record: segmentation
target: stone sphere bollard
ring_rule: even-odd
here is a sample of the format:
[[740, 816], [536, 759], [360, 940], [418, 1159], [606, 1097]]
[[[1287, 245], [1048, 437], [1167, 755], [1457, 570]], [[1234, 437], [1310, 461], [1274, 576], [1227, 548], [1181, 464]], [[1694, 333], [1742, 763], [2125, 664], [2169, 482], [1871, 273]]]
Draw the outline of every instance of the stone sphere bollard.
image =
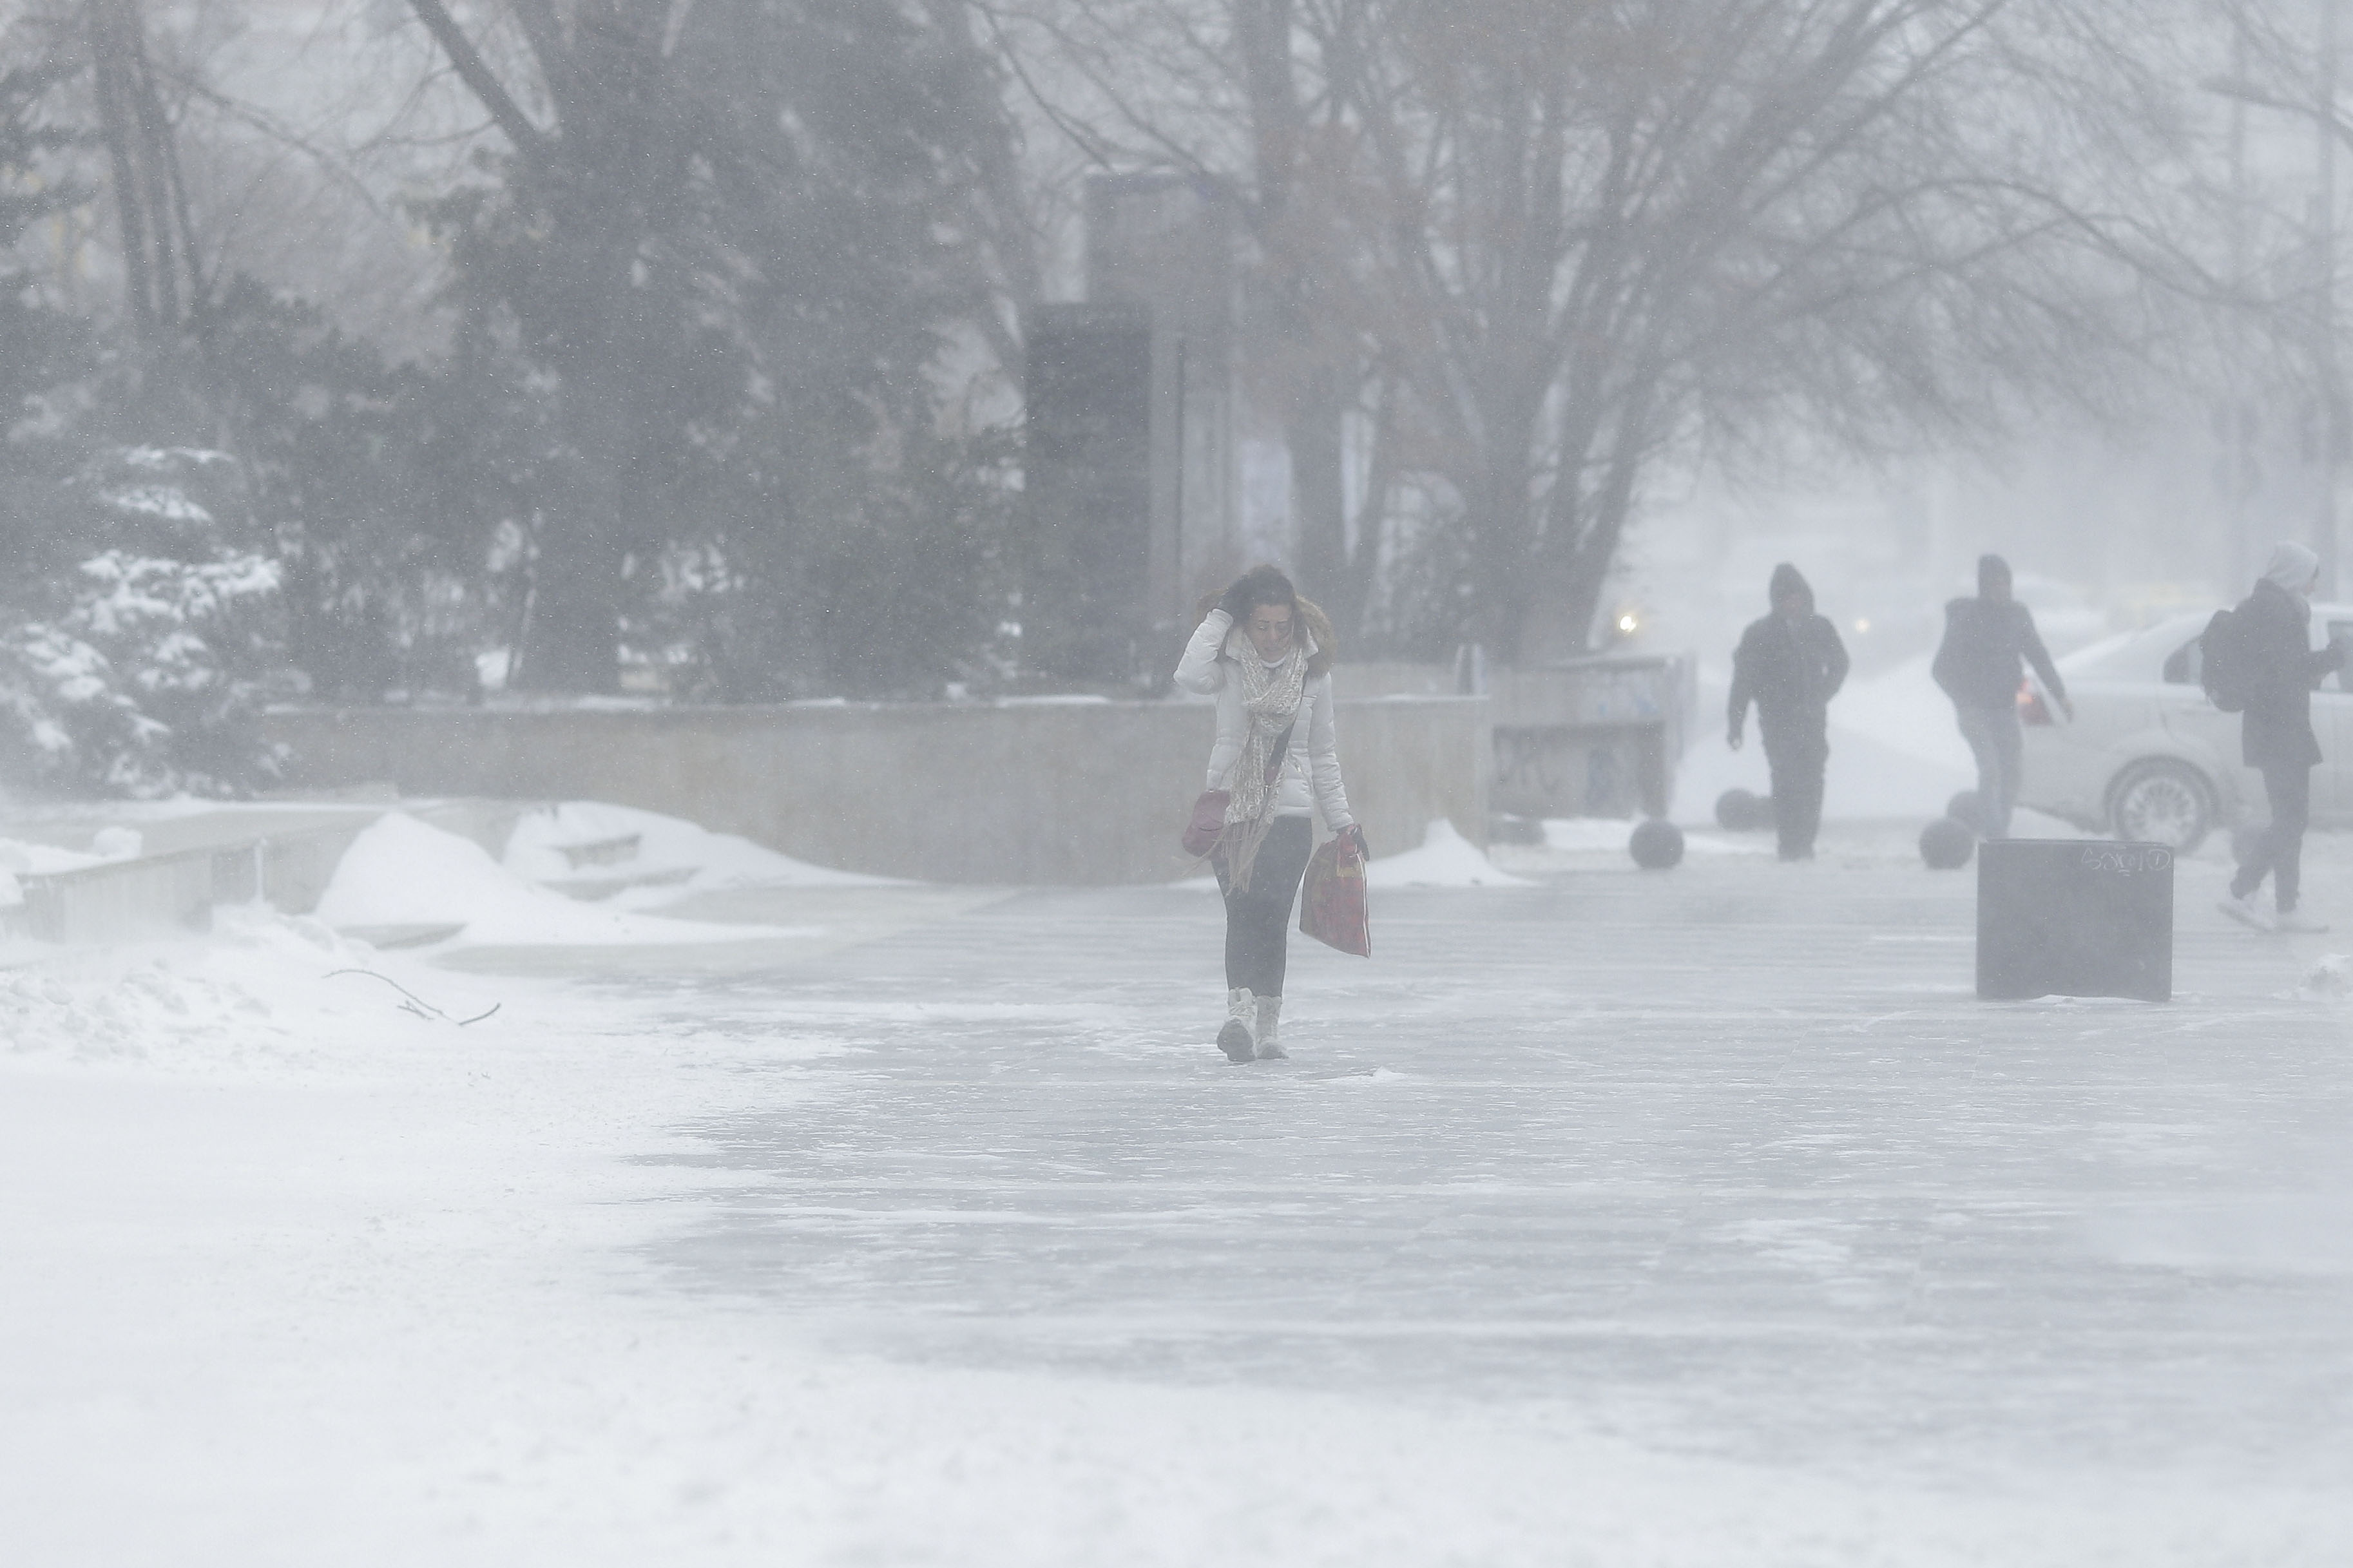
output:
[[1726, 831], [1744, 832], [1762, 830], [1773, 826], [1773, 811], [1771, 800], [1742, 788], [1734, 788], [1725, 792], [1715, 804], [1715, 817], [1719, 826]]
[[1973, 789], [1966, 789], [1956, 794], [1947, 804], [1946, 816], [1960, 823], [1981, 835], [1985, 828], [1978, 793]]
[[1968, 825], [1947, 816], [1933, 821], [1923, 829], [1919, 843], [1922, 858], [1929, 868], [1943, 870], [1962, 868], [1969, 862], [1975, 852], [1977, 835]]
[[1683, 857], [1685, 846], [1684, 836], [1675, 825], [1662, 818], [1651, 818], [1641, 823], [1634, 829], [1629, 843], [1630, 853], [1637, 865], [1646, 869], [1667, 869], [1676, 867]]

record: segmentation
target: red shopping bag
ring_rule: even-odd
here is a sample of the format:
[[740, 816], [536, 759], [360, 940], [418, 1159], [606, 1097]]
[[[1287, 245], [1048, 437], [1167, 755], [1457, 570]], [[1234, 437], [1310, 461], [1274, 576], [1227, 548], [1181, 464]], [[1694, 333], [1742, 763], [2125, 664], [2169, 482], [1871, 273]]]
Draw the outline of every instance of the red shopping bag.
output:
[[1304, 877], [1300, 916], [1300, 931], [1339, 951], [1359, 956], [1370, 956], [1366, 870], [1365, 859], [1351, 838], [1333, 838], [1314, 852]]

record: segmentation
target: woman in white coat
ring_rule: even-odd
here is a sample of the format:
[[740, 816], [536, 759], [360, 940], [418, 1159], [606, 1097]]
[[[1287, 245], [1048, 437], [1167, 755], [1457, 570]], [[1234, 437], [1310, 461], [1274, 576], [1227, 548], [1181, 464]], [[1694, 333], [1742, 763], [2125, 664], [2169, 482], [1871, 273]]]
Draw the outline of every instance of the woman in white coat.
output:
[[1330, 673], [1335, 644], [1328, 618], [1270, 565], [1247, 573], [1226, 591], [1194, 632], [1173, 678], [1182, 689], [1217, 698], [1217, 730], [1207, 773], [1207, 787], [1230, 791], [1224, 829], [1212, 859], [1226, 905], [1227, 1017], [1216, 1042], [1232, 1062], [1283, 1058], [1280, 1030], [1291, 914], [1312, 849], [1312, 820], [1318, 812], [1334, 833], [1354, 836], [1361, 852], [1363, 837], [1349, 810], [1338, 763]]

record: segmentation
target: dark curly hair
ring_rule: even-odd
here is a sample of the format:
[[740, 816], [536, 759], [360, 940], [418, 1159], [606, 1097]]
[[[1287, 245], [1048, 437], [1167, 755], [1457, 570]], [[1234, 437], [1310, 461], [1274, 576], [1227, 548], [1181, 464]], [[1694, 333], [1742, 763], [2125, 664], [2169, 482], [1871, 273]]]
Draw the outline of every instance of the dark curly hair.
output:
[[1247, 621], [1250, 610], [1262, 605], [1281, 605], [1290, 606], [1316, 649], [1308, 663], [1311, 675], [1328, 672], [1336, 656], [1336, 639], [1328, 616], [1314, 602], [1298, 594], [1290, 578], [1277, 567], [1268, 564], [1250, 568], [1220, 594], [1203, 597], [1197, 606], [1196, 624], [1215, 609], [1224, 608], [1238, 626]]
[[1270, 564], [1251, 568], [1227, 589], [1217, 603], [1239, 623], [1246, 621], [1250, 611], [1263, 605], [1286, 605], [1296, 611], [1300, 600], [1293, 582], [1279, 569]]

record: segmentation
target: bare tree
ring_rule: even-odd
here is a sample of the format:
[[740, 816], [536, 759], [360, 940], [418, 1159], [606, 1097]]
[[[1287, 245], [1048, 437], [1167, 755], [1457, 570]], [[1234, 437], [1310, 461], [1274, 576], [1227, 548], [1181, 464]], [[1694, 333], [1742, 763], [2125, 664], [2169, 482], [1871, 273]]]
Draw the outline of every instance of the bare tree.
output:
[[[1581, 650], [1647, 476], [1704, 438], [1765, 440], [1802, 422], [1856, 444], [1889, 439], [1905, 426], [1987, 417], [2008, 387], [2039, 377], [2088, 390], [2099, 353], [2129, 337], [2133, 290], [2114, 266], [2137, 232], [2131, 216], [2087, 160], [2095, 143], [2164, 154], [2160, 121], [2117, 127], [2148, 109], [2099, 78], [2132, 55], [2106, 6], [2064, 12], [2003, 0], [1033, 0], [1031, 36], [1075, 68], [1056, 113], [1108, 152], [1219, 168], [1248, 200], [1278, 299], [1288, 291], [1324, 347], [1308, 361], [1381, 416], [1380, 471], [1446, 499], [1445, 540], [1470, 586], [1467, 632], [1510, 658], [1546, 658]], [[1227, 89], [1177, 102], [1112, 68], [1105, 38], [1135, 33], [1145, 12], [1203, 61], [1222, 60]], [[1328, 538], [1329, 523], [1304, 506], [1309, 539]], [[1381, 550], [1380, 531], [1358, 528], [1358, 552]]]
[[152, 346], [182, 330], [201, 302], [206, 283], [197, 269], [194, 235], [175, 140], [148, 52], [145, 19], [139, 0], [86, 0], [86, 17], [100, 128], [111, 167], [131, 315], [142, 342]]
[[181, 156], [179, 126], [153, 53], [142, 0], [80, 0], [81, 27], [90, 69], [100, 142], [104, 150], [123, 270], [124, 308], [133, 352], [127, 361], [136, 412], [151, 435], [174, 429], [183, 436], [231, 445], [224, 424], [207, 405], [209, 311], [217, 281], [204, 264]]
[[[2231, 255], [2221, 289], [2261, 350], [2252, 354], [2242, 342], [2232, 396], [2226, 413], [2233, 510], [2242, 508], [2257, 487], [2255, 385], [2266, 381], [2292, 387], [2302, 406], [2302, 454], [2316, 470], [2310, 534], [2322, 563], [2323, 591], [2334, 594], [2340, 584], [2339, 489], [2353, 421], [2344, 371], [2338, 168], [2339, 150], [2353, 148], [2353, 123], [2340, 95], [2341, 0], [2225, 0], [2216, 12], [2230, 34], [2229, 67], [2205, 77], [2204, 85], [2230, 106], [2229, 167], [2225, 208]], [[2266, 120], [2270, 134], [2250, 137], [2250, 110]], [[2280, 153], [2309, 144], [2309, 158]]]
[[[1035, 107], [1092, 168], [1156, 166], [1178, 169], [1229, 202], [1248, 237], [1250, 308], [1257, 331], [1249, 365], [1254, 399], [1279, 417], [1290, 455], [1300, 570], [1351, 633], [1369, 587], [1378, 531], [1347, 515], [1345, 422], [1367, 405], [1373, 344], [1356, 321], [1346, 286], [1352, 268], [1348, 236], [1329, 205], [1347, 195], [1354, 132], [1325, 55], [1352, 5], [1324, 0], [976, 0]], [[1375, 547], [1351, 549], [1351, 537], [1375, 539]]]

